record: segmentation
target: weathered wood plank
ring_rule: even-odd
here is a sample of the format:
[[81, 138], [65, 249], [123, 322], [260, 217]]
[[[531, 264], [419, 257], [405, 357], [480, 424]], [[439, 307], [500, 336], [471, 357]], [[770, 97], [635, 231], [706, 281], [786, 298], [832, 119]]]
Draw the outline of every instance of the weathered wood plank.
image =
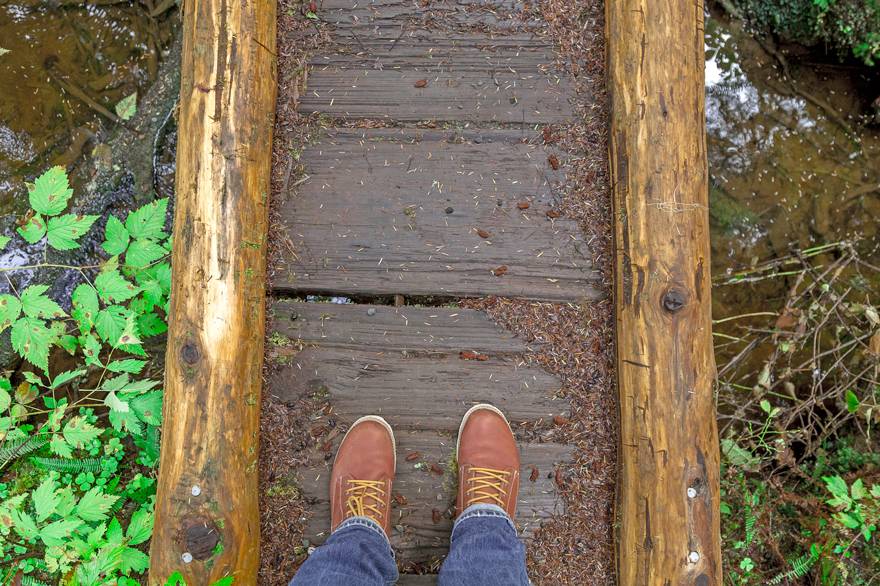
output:
[[416, 0], [325, 0], [321, 5], [321, 18], [336, 27], [335, 34], [341, 29], [351, 28], [378, 30], [385, 28], [396, 29], [395, 39], [399, 36], [401, 31], [405, 34], [415, 30], [431, 28], [434, 33], [454, 27], [471, 29], [484, 28], [490, 31], [496, 31], [534, 27], [540, 22], [527, 12], [523, 12], [524, 3], [518, 0], [432, 0], [427, 6]]
[[183, 41], [176, 176], [172, 290], [170, 303], [163, 407], [162, 448], [155, 507], [155, 530], [151, 541], [149, 584], [164, 584], [172, 572], [180, 571], [187, 584], [209, 584], [233, 575], [237, 584], [257, 584], [260, 530], [258, 479], [259, 420], [263, 361], [266, 251], [273, 126], [276, 92], [276, 5], [275, 1], [231, 2], [224, 0], [187, 0], [183, 5]]
[[548, 421], [555, 415], [568, 413], [569, 405], [565, 401], [551, 399], [561, 386], [560, 380], [542, 370], [518, 364], [514, 361], [491, 358], [484, 361], [461, 359], [458, 354], [443, 356], [428, 356], [404, 352], [376, 352], [325, 347], [304, 349], [290, 359], [290, 363], [270, 377], [268, 391], [284, 402], [293, 403], [306, 396], [328, 394], [335, 413], [345, 420], [352, 421], [364, 414], [383, 415], [395, 428], [428, 429], [455, 431], [466, 408], [481, 402], [489, 402], [503, 410], [512, 422]]
[[556, 123], [572, 119], [572, 110], [568, 100], [570, 89], [568, 83], [553, 71], [554, 56], [551, 45], [529, 36], [493, 37], [486, 35], [443, 35], [424, 31], [409, 33], [396, 40], [391, 30], [379, 35], [359, 35], [338, 30], [335, 39], [346, 44], [332, 53], [312, 58], [307, 90], [301, 97], [300, 111], [318, 112], [346, 118], [388, 118], [402, 123], [427, 120], [449, 121], [500, 122], [521, 124]]
[[615, 289], [617, 373], [620, 413], [620, 450], [616, 512], [618, 581], [622, 586], [680, 584], [721, 585], [723, 577], [720, 537], [719, 453], [713, 393], [715, 370], [712, 335], [707, 161], [704, 110], [704, 44], [703, 9], [700, 3], [635, 0], [606, 1], [609, 88], [613, 103], [609, 150], [615, 225]]
[[454, 307], [400, 307], [354, 304], [307, 303], [294, 301], [276, 301], [271, 308], [274, 316], [272, 329], [289, 337], [324, 347], [367, 349], [377, 352], [386, 351], [457, 354], [463, 349], [498, 357], [525, 353], [531, 349], [523, 341], [495, 324], [482, 312]]
[[438, 576], [430, 574], [424, 575], [401, 574], [397, 583], [397, 586], [432, 586], [437, 584]]
[[[575, 301], [598, 298], [598, 272], [592, 269], [587, 243], [575, 222], [564, 219], [551, 220], [546, 214], [557, 203], [552, 182], [562, 179], [562, 171], [553, 171], [548, 163], [549, 149], [525, 141], [538, 137], [536, 133], [507, 130], [466, 131], [461, 132], [380, 129], [367, 131], [337, 130], [304, 152], [303, 160], [310, 177], [280, 208], [297, 256], [282, 258], [275, 269], [275, 291], [373, 295], [384, 294], [466, 296], [503, 295], [549, 300]], [[516, 206], [523, 202], [530, 204], [526, 211]], [[502, 276], [492, 273], [503, 265]]]
[[[398, 553], [398, 559], [405, 564], [435, 560], [446, 553], [452, 527], [457, 479], [449, 472], [454, 456], [455, 440], [452, 434], [401, 431], [396, 428], [395, 433], [398, 449], [398, 466], [392, 493], [399, 496], [393, 501], [392, 545]], [[571, 459], [571, 447], [557, 444], [524, 443], [520, 445], [523, 480], [520, 493], [516, 523], [527, 538], [545, 518], [562, 511], [562, 505], [558, 498], [553, 478], [556, 464]], [[329, 534], [329, 490], [328, 481], [332, 460], [322, 460], [303, 471], [299, 480], [299, 487], [310, 503], [311, 517], [305, 534], [312, 543], [322, 543]], [[416, 452], [420, 454], [419, 460], [407, 462], [405, 456]], [[530, 481], [532, 466], [538, 467], [539, 472], [535, 482]], [[431, 464], [444, 471], [442, 475], [431, 471]]]

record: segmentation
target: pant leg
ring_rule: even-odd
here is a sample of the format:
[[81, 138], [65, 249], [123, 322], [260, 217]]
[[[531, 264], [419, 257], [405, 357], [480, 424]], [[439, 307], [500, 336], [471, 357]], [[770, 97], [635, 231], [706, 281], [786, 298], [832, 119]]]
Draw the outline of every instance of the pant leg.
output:
[[514, 524], [502, 508], [494, 505], [476, 504], [466, 509], [455, 522], [452, 532], [450, 550], [440, 570], [438, 586], [529, 586], [526, 570], [525, 547], [519, 539]]
[[365, 517], [352, 517], [341, 524], [325, 543], [314, 551], [296, 573], [289, 586], [387, 586], [395, 583], [398, 578], [398, 572], [392, 549], [386, 535], [380, 526], [373, 520]]

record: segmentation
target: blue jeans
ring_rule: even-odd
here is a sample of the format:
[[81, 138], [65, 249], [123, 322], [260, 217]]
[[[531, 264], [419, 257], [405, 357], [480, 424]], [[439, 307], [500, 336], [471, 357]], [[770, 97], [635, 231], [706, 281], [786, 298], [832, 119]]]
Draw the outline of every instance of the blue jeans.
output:
[[[519, 539], [514, 525], [503, 509], [494, 505], [476, 504], [466, 509], [455, 522], [452, 533], [450, 550], [440, 570], [438, 586], [528, 586], [529, 582], [526, 571], [524, 546]], [[398, 573], [393, 551], [381, 526], [370, 518], [352, 517], [342, 523], [324, 544], [316, 549], [301, 567], [289, 586], [387, 586], [397, 582]]]

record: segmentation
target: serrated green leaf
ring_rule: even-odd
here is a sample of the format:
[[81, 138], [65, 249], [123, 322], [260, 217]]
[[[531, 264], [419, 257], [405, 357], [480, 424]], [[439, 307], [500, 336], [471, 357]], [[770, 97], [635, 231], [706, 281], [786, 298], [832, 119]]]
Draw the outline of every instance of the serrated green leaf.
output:
[[117, 270], [101, 272], [95, 280], [95, 286], [101, 299], [107, 302], [123, 302], [137, 295], [140, 291], [139, 287], [129, 282]]
[[9, 513], [16, 531], [22, 538], [29, 540], [37, 537], [39, 531], [33, 518], [28, 514], [22, 511], [15, 509], [11, 509]]
[[22, 292], [20, 299], [22, 311], [29, 317], [36, 318], [40, 317], [48, 319], [66, 317], [65, 313], [57, 303], [44, 294], [48, 289], [48, 285], [31, 285]]
[[131, 410], [127, 412], [113, 411], [108, 412], [108, 418], [111, 424], [116, 431], [127, 431], [133, 435], [140, 436], [143, 434], [143, 425], [135, 413]]
[[117, 518], [114, 517], [110, 522], [107, 528], [106, 534], [106, 538], [109, 544], [113, 545], [117, 545], [121, 544], [124, 537], [121, 525]]
[[82, 237], [91, 227], [94, 222], [98, 219], [98, 215], [83, 215], [66, 214], [61, 216], [50, 218], [47, 224], [47, 235], [49, 245], [58, 250], [71, 250], [79, 247], [78, 239]]
[[86, 369], [79, 369], [77, 370], [65, 371], [56, 376], [53, 380], [49, 388], [51, 389], [55, 389], [86, 373]]
[[73, 293], [71, 298], [72, 304], [72, 316], [76, 321], [79, 327], [81, 333], [85, 334], [89, 332], [94, 325], [95, 319], [100, 307], [97, 293], [91, 285], [84, 283], [77, 286]]
[[141, 573], [149, 568], [150, 560], [148, 555], [135, 548], [128, 547], [123, 550], [122, 557], [122, 563], [121, 567], [122, 571], [126, 573], [130, 572]]
[[859, 408], [860, 402], [856, 394], [851, 390], [847, 390], [845, 394], [847, 409], [849, 413], [856, 413]]
[[227, 576], [212, 583], [211, 586], [231, 586], [234, 582], [234, 576]]
[[20, 226], [16, 230], [21, 237], [27, 242], [31, 244], [34, 244], [42, 239], [46, 233], [46, 222], [40, 214], [35, 214], [29, 218]]
[[122, 412], [128, 412], [130, 409], [129, 403], [119, 398], [115, 391], [111, 391], [105, 396], [104, 403], [111, 411]]
[[143, 337], [149, 337], [161, 334], [167, 331], [167, 325], [163, 319], [154, 313], [148, 313], [138, 316], [138, 328]]
[[62, 519], [47, 525], [40, 529], [39, 533], [39, 537], [44, 544], [48, 547], [59, 546], [63, 546], [65, 542], [70, 539], [71, 535], [75, 531], [83, 524], [79, 519]]
[[121, 119], [126, 121], [131, 119], [136, 112], [137, 91], [121, 99], [115, 106], [115, 112]]
[[111, 362], [107, 365], [107, 369], [112, 372], [119, 373], [124, 372], [134, 374], [139, 374], [147, 363], [145, 360], [129, 359], [125, 359], [123, 360], [116, 360]]
[[11, 395], [6, 389], [0, 388], [0, 413], [4, 412], [10, 407], [11, 403]]
[[33, 491], [32, 497], [37, 523], [45, 520], [55, 512], [60, 499], [56, 493], [57, 485], [56, 481], [51, 477], [46, 477], [38, 487]]
[[124, 329], [117, 342], [116, 345], [120, 347], [129, 347], [133, 345], [137, 345], [141, 343], [137, 329], [136, 319], [133, 313], [129, 311]]
[[113, 305], [100, 311], [96, 317], [95, 322], [95, 328], [102, 340], [110, 345], [115, 346], [120, 338], [127, 322], [127, 318], [129, 314], [128, 310], [118, 305]]
[[131, 242], [125, 254], [125, 264], [130, 267], [137, 268], [143, 268], [164, 257], [168, 253], [161, 245], [149, 239], [141, 238]]
[[69, 186], [68, 177], [64, 167], [56, 166], [51, 168], [37, 178], [29, 190], [29, 197], [30, 205], [37, 213], [49, 216], [60, 214], [67, 206], [68, 201], [73, 193]]
[[75, 448], [82, 448], [96, 438], [102, 433], [101, 429], [96, 427], [90, 423], [82, 416], [74, 416], [67, 422], [63, 428], [62, 433], [68, 444]]
[[868, 493], [861, 478], [857, 478], [852, 484], [850, 488], [850, 493], [853, 500], [860, 500], [866, 497]]
[[130, 545], [138, 545], [145, 542], [151, 537], [153, 529], [154, 519], [152, 512], [148, 507], [145, 506], [138, 509], [132, 516], [126, 531], [126, 537]]
[[82, 349], [86, 365], [91, 366], [103, 366], [100, 360], [101, 345], [95, 335], [90, 333], [79, 337], [79, 342]]
[[12, 347], [19, 355], [44, 371], [48, 369], [49, 348], [55, 338], [55, 332], [46, 326], [42, 320], [29, 317], [25, 317], [16, 321], [12, 326], [11, 337]]
[[110, 255], [118, 255], [123, 253], [127, 249], [129, 242], [129, 233], [122, 222], [114, 216], [110, 216], [107, 221], [105, 228], [105, 240], [102, 244], [103, 249]]
[[78, 346], [78, 342], [76, 337], [72, 335], [66, 334], [57, 339], [57, 343], [72, 356], [74, 355]]
[[0, 235], [0, 251], [2, 251], [8, 244], [11, 240], [11, 237]]
[[151, 425], [160, 426], [162, 417], [162, 397], [163, 395], [161, 391], [153, 391], [133, 398], [130, 402], [131, 407], [141, 420]]
[[103, 488], [99, 486], [95, 486], [83, 495], [75, 507], [75, 514], [81, 519], [87, 522], [95, 522], [104, 520], [113, 504], [120, 498], [119, 496], [109, 495], [103, 492]]
[[21, 310], [21, 304], [18, 298], [12, 295], [6, 294], [2, 294], [0, 297], [0, 332], [2, 332], [11, 325], [20, 316]]
[[166, 235], [163, 231], [165, 224], [168, 200], [167, 198], [163, 198], [145, 205], [129, 214], [125, 221], [125, 225], [131, 237], [137, 239], [146, 238], [157, 239], [161, 239]]
[[61, 435], [53, 435], [53, 436], [49, 443], [49, 447], [51, 452], [57, 455], [66, 458], [70, 458], [73, 454], [72, 449], [67, 443]]

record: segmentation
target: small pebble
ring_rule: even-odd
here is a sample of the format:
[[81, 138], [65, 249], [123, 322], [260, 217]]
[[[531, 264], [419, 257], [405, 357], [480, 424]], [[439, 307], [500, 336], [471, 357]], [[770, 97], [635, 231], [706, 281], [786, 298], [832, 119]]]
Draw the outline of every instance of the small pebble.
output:
[[374, 316], [376, 313], [376, 309], [374, 308], [369, 308], [367, 311], [367, 315], [370, 316]]
[[455, 210], [451, 207], [447, 207], [445, 210], [445, 213], [448, 214], [452, 214], [454, 211]]

